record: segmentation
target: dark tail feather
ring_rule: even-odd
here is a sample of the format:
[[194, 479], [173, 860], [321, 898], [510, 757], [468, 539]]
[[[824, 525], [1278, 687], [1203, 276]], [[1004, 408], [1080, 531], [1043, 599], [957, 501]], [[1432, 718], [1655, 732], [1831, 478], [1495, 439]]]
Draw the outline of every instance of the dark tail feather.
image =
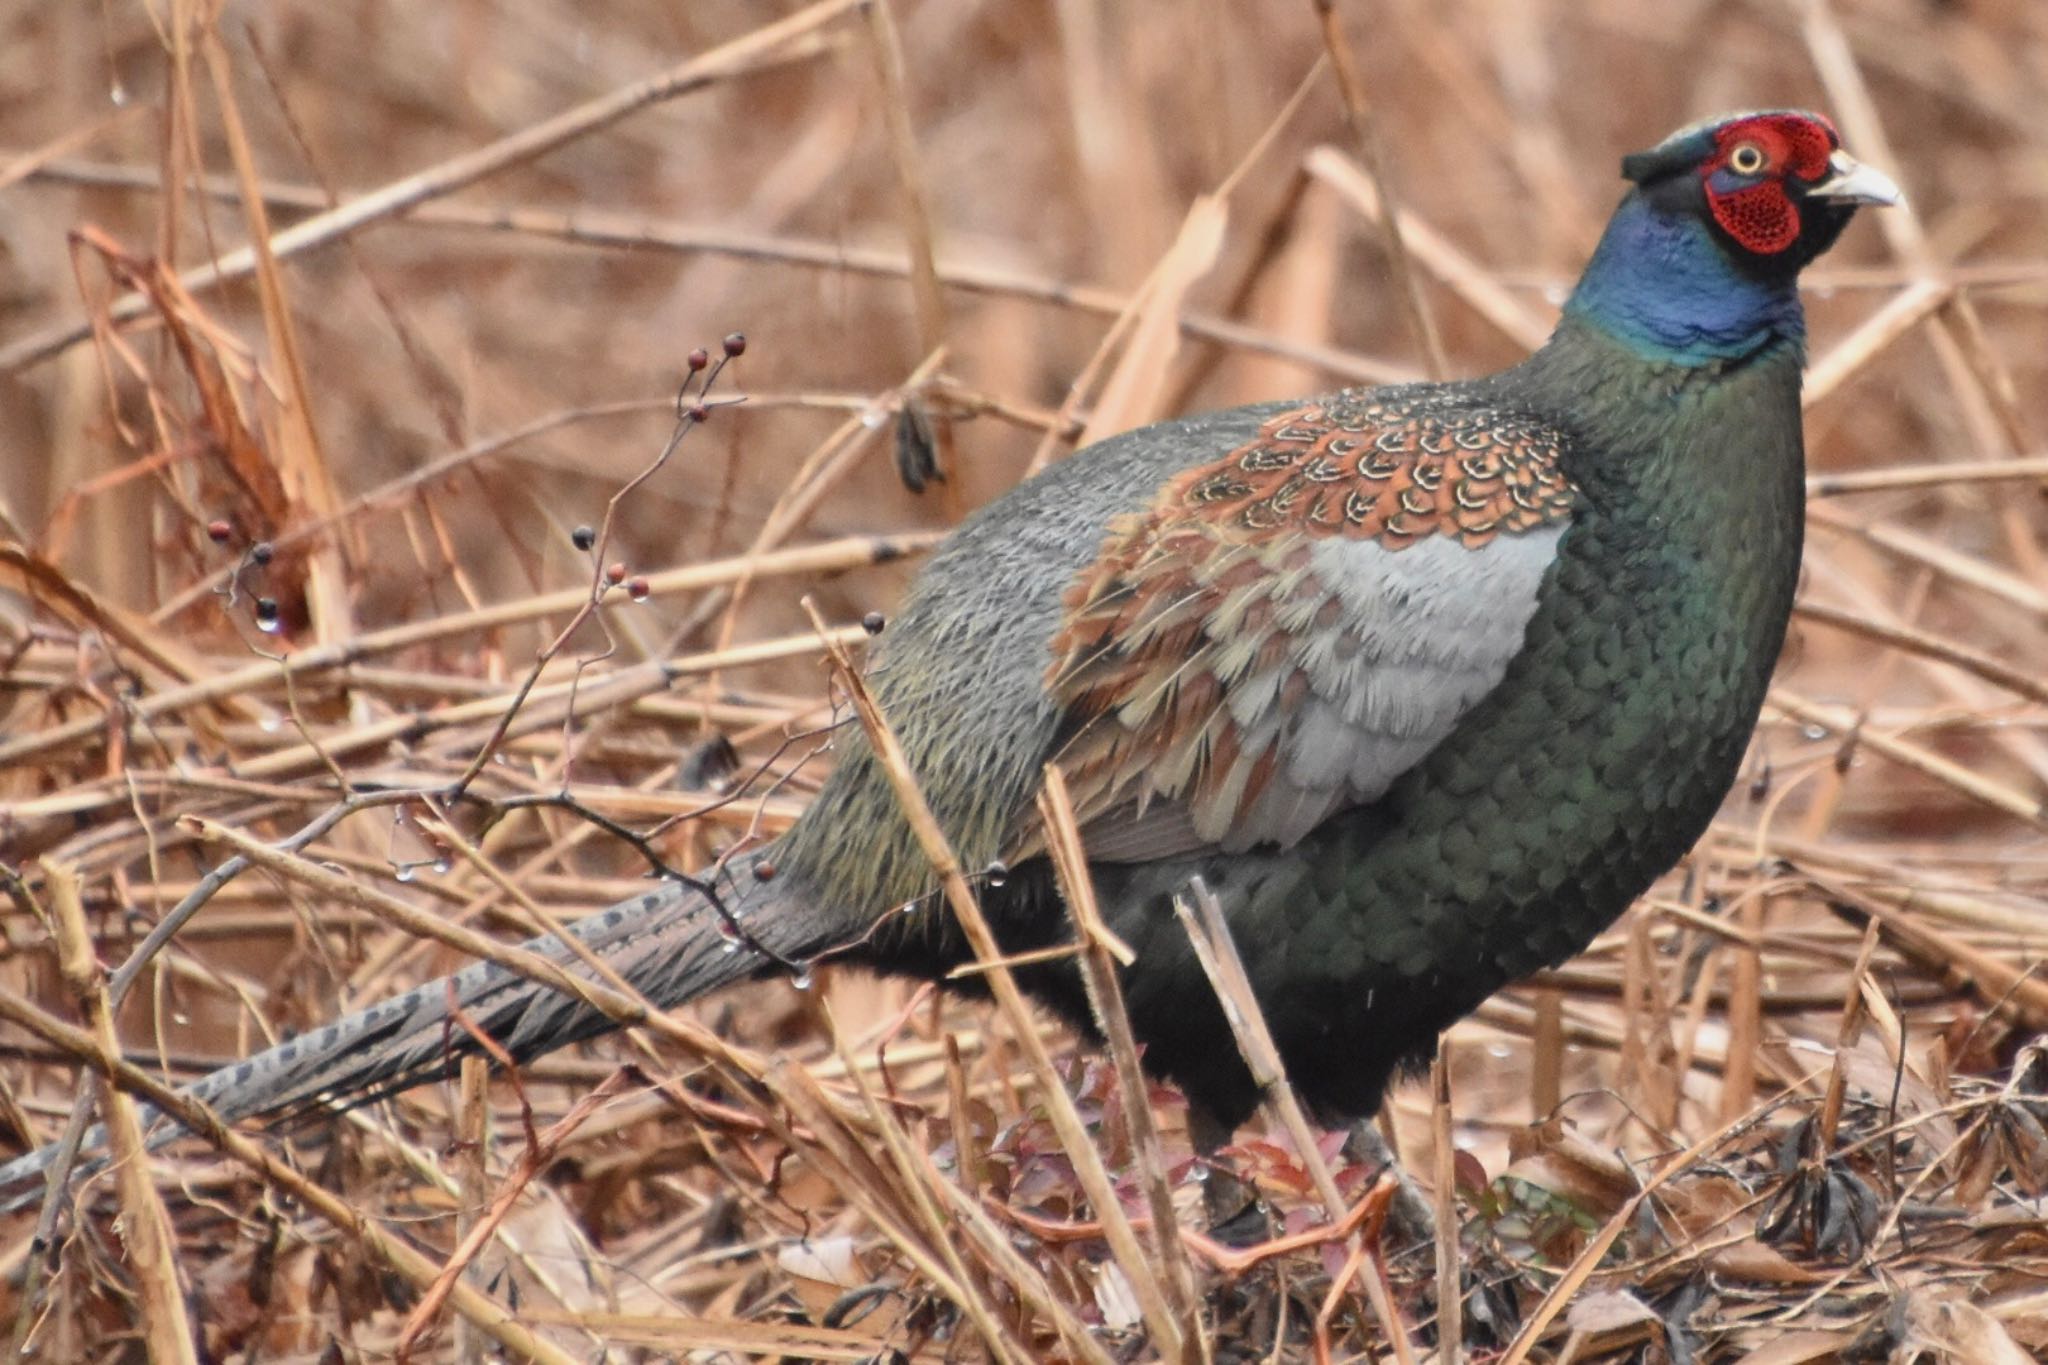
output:
[[[469, 1029], [481, 1030], [519, 1063], [610, 1031], [616, 1026], [600, 1010], [492, 963], [482, 963], [388, 1000], [206, 1076], [186, 1089], [229, 1121], [258, 1116], [286, 1117], [325, 1104], [348, 1106], [448, 1075], [464, 1056], [483, 1051]], [[735, 936], [705, 895], [689, 886], [667, 884], [578, 922], [569, 932], [656, 1006], [673, 1007], [771, 966], [777, 958], [798, 962], [840, 945], [825, 916], [784, 883], [759, 884], [743, 864], [721, 882], [732, 889], [726, 904], [744, 930], [745, 941]], [[51, 1145], [0, 1167], [0, 1209], [18, 1207], [41, 1195], [44, 1174], [55, 1154]], [[566, 943], [548, 936], [523, 945], [580, 977], [594, 976]], [[160, 1126], [151, 1146], [170, 1141], [180, 1130]], [[89, 1153], [102, 1147], [97, 1129], [84, 1146]], [[450, 1012], [451, 999], [470, 1025], [457, 1024]]]

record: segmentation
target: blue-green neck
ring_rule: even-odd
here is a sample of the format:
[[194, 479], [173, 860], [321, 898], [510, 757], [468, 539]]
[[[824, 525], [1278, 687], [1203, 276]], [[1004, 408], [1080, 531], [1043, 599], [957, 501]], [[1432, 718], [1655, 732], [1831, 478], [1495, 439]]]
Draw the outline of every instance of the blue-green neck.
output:
[[1648, 360], [1694, 367], [1746, 358], [1784, 341], [1803, 346], [1804, 320], [1794, 278], [1764, 279], [1737, 268], [1714, 239], [1708, 226], [1694, 216], [1665, 214], [1633, 192], [1620, 204], [1565, 310], [1611, 335]]

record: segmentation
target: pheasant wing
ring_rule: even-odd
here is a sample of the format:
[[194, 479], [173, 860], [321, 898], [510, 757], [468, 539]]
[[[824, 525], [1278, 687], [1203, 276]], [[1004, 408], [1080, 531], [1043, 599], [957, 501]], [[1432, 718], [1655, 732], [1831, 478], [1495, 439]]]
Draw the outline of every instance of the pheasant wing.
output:
[[[1293, 844], [1337, 809], [1372, 801], [1435, 746], [1504, 675], [1537, 605], [1539, 587], [1579, 497], [1559, 466], [1564, 436], [1540, 422], [1423, 389], [1348, 393], [1268, 419], [1254, 440], [1171, 479], [1146, 511], [1113, 522], [1100, 555], [1070, 586], [1046, 684], [1062, 713], [1054, 752], [1071, 785], [1091, 857], [1135, 862], [1201, 849]], [[1017, 853], [1036, 843], [1035, 831], [1021, 831]]]

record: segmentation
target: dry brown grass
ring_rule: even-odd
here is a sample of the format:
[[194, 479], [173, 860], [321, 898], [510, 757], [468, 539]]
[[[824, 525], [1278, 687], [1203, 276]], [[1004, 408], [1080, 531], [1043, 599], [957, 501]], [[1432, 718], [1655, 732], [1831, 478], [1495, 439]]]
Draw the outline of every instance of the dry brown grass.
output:
[[[1820, 106], [1913, 196], [1910, 212], [1871, 216], [1811, 277], [1813, 502], [1803, 610], [1743, 785], [1694, 857], [1569, 968], [1502, 994], [1448, 1039], [1449, 1115], [1405, 1085], [1389, 1109], [1413, 1171], [1456, 1170], [1471, 1237], [1464, 1319], [1473, 1358], [1791, 1362], [1885, 1355], [1994, 1362], [2048, 1349], [2048, 1103], [2026, 1042], [2048, 1025], [2047, 826], [2048, 10], [2031, 0], [1339, 2], [1347, 107], [1312, 0], [1226, 6], [941, 0], [852, 3], [234, 7], [163, 1], [14, 7], [0, 15], [0, 727], [0, 860], [17, 873], [0, 970], [10, 1011], [93, 1020], [104, 982], [79, 954], [61, 980], [44, 914], [75, 906], [111, 966], [225, 857], [209, 828], [284, 841], [354, 791], [435, 791], [489, 754], [476, 786], [496, 798], [557, 788], [640, 830], [705, 803], [677, 770], [715, 732], [787, 780], [662, 836], [683, 864], [800, 809], [827, 694], [803, 593], [837, 624], [889, 605], [929, 536], [1090, 434], [1164, 414], [1416, 374], [1494, 369], [1540, 338], [1616, 193], [1615, 158], [1701, 111], [1764, 103]], [[1096, 1221], [1014, 1021], [829, 974], [819, 990], [766, 982], [617, 1045], [528, 1067], [521, 1086], [430, 1088], [266, 1148], [303, 1164], [312, 1188], [271, 1196], [244, 1164], [160, 1161], [172, 1256], [153, 1258], [149, 1182], [92, 1181], [30, 1308], [9, 1293], [0, 1327], [52, 1361], [176, 1354], [180, 1298], [213, 1359], [341, 1359], [482, 1358], [487, 1343], [564, 1358], [1145, 1358], [1197, 1313], [1188, 1349], [1222, 1358], [1430, 1358], [1437, 1273], [1426, 1250], [1388, 1263], [1395, 1341], [1367, 1305], [1374, 1198], [1342, 1162], [1331, 1194], [1283, 1135], [1241, 1147], [1294, 1239], [1247, 1258], [1198, 1247], [1191, 1286]], [[630, 891], [631, 853], [559, 809], [522, 809], [473, 842], [411, 804], [371, 806], [216, 890], [119, 1012], [130, 1061], [173, 1080], [460, 960], [319, 880], [323, 864], [410, 907], [511, 936]], [[619, 505], [605, 553], [651, 584], [578, 624], [593, 570], [569, 538], [662, 449], [685, 352], [739, 329], [751, 339], [709, 419]], [[101, 1042], [53, 1028], [1, 1032], [0, 1121], [24, 1144], [62, 1129]], [[1144, 1238], [1150, 1189], [1195, 1202], [1170, 1101], [1163, 1161], [1132, 1140], [1112, 1067], [1080, 1053], [1063, 1073]], [[916, 496], [890, 458], [907, 409], [923, 418], [948, 479]], [[467, 1265], [446, 1309], [409, 1321], [418, 1285]], [[547, 1131], [629, 1057], [624, 1096]], [[0, 1258], [15, 1285], [35, 1258], [17, 1219]], [[504, 731], [537, 650], [576, 623]], [[1377, 206], [1399, 202], [1400, 256]]]

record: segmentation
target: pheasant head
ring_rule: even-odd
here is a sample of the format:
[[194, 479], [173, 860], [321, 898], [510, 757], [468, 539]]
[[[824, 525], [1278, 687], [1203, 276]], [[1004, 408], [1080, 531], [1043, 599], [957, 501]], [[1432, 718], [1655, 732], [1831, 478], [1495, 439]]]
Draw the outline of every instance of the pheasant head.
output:
[[1615, 336], [1644, 357], [1692, 366], [1740, 360], [1777, 343], [1803, 341], [1803, 322], [1795, 285], [1798, 272], [1833, 244], [1860, 204], [1897, 204], [1901, 193], [1887, 177], [1844, 153], [1834, 124], [1819, 114], [1775, 109], [1725, 116], [1681, 129], [1650, 149], [1623, 158], [1622, 171], [1631, 184], [1568, 306], [1568, 311]]

